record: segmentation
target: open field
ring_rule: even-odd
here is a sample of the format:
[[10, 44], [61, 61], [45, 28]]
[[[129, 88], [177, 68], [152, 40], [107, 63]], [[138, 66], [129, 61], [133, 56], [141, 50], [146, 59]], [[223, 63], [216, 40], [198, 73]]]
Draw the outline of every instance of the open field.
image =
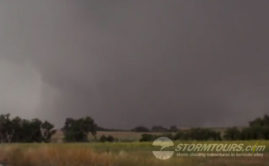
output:
[[[98, 140], [102, 135], [107, 136], [112, 136], [119, 141], [127, 141], [125, 142], [132, 141], [139, 141], [139, 138], [140, 140], [142, 134], [160, 135], [169, 134], [176, 134], [172, 132], [143, 132], [125, 131], [98, 131], [96, 137]], [[52, 142], [57, 143], [63, 142], [63, 140], [64, 136], [62, 131], [58, 130], [52, 137], [51, 140]], [[223, 135], [226, 128], [207, 128], [218, 132], [220, 132], [222, 136]], [[89, 140], [94, 140], [94, 137], [90, 134], [89, 135], [88, 134]], [[188, 130], [191, 128], [183, 128], [185, 129], [180, 129], [183, 130]]]
[[[98, 140], [102, 135], [107, 136], [112, 136], [119, 141], [124, 141], [128, 142], [133, 141], [139, 141], [139, 138], [140, 140], [142, 134], [146, 134], [159, 135], [166, 134], [162, 132], [142, 132], [124, 131], [98, 131], [96, 137]], [[56, 143], [63, 142], [63, 140], [64, 136], [62, 131], [58, 131], [51, 137], [52, 142]], [[88, 135], [89, 139], [90, 140], [94, 140], [94, 137], [90, 134]], [[168, 133], [170, 133], [169, 131]]]
[[[9, 163], [6, 165], [15, 166], [92, 166], [90, 165], [99, 166], [156, 166], [173, 166], [177, 165], [192, 166], [234, 166], [269, 166], [269, 150], [266, 149], [263, 157], [225, 157], [227, 158], [219, 157], [212, 158], [194, 157], [178, 157], [174, 156], [170, 159], [163, 161], [155, 158], [152, 153], [153, 148], [150, 142], [146, 143], [132, 142], [134, 143], [85, 143], [63, 144], [0, 144], [0, 161]], [[252, 145], [257, 144], [263, 144], [269, 147], [269, 141], [234, 141], [232, 142], [209, 142], [212, 143], [243, 143]]]

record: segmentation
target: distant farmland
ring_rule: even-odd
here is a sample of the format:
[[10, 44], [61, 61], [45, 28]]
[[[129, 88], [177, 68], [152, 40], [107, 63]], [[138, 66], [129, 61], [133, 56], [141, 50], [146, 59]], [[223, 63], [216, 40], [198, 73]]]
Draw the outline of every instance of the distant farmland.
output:
[[[139, 138], [140, 140], [142, 134], [160, 135], [172, 133], [175, 134], [172, 132], [143, 132], [125, 131], [98, 131], [96, 137], [98, 140], [102, 135], [107, 136], [112, 136], [118, 140], [119, 141], [128, 141], [126, 142], [133, 141], [139, 141]], [[58, 130], [52, 137], [52, 142], [63, 142], [63, 140], [64, 136], [62, 131]], [[217, 131], [221, 133], [222, 136], [226, 128], [209, 128], [215, 131]], [[89, 138], [90, 140], [94, 140], [94, 137], [90, 134], [89, 133]], [[180, 130], [189, 130], [189, 128], [184, 128]]]
[[[107, 136], [112, 136], [118, 140], [119, 141], [128, 141], [126, 142], [133, 141], [139, 141], [139, 138], [140, 140], [142, 134], [146, 134], [159, 135], [164, 133], [158, 132], [142, 132], [124, 131], [98, 131], [96, 136], [98, 140], [102, 135]], [[52, 142], [62, 142], [64, 137], [63, 132], [61, 131], [57, 131], [52, 137]], [[94, 137], [90, 134], [89, 133], [89, 138], [90, 140], [94, 140]]]

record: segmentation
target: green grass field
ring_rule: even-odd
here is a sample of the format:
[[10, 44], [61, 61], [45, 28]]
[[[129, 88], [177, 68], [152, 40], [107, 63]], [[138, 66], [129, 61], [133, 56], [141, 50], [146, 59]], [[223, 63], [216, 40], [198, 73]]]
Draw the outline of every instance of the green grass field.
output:
[[[174, 156], [167, 160], [162, 160], [156, 159], [152, 153], [153, 147], [151, 143], [142, 143], [138, 142], [128, 143], [78, 143], [68, 144], [64, 143], [56, 144], [0, 144], [0, 161], [9, 163], [6, 165], [15, 166], [93, 166], [147, 166], [188, 166], [260, 166], [269, 166], [269, 149], [267, 147], [266, 149], [263, 157], [211, 157], [207, 158], [199, 157], [180, 157]], [[269, 148], [269, 141], [237, 141], [229, 142], [225, 141], [219, 142], [211, 142], [202, 142], [205, 143], [242, 143], [251, 145], [262, 144]], [[189, 141], [184, 143], [190, 143]]]

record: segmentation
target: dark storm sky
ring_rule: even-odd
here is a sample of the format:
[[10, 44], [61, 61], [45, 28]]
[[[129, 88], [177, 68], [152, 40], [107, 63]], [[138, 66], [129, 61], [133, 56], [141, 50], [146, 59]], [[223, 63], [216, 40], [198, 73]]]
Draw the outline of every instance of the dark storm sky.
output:
[[87, 115], [91, 116], [102, 126], [110, 128], [129, 128], [139, 125], [149, 126], [153, 125], [206, 126], [223, 126], [246, 125], [249, 120], [269, 112], [269, 1], [265, 0], [254, 1], [250, 0], [203, 0], [136, 0], [130, 1], [118, 0], [4, 0], [0, 2], [0, 113], [10, 113], [14, 116], [18, 115], [27, 118], [37, 117], [50, 120], [58, 126], [62, 125], [66, 117], [79, 117]]

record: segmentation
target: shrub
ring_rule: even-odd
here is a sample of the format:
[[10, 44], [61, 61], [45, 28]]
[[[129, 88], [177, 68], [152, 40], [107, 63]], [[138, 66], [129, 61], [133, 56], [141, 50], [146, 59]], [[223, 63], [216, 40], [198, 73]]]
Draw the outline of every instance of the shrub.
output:
[[141, 137], [140, 142], [153, 141], [156, 137], [156, 136], [149, 134], [142, 134]]
[[109, 136], [102, 135], [99, 140], [101, 142], [114, 142], [116, 140], [113, 136], [109, 135]]

